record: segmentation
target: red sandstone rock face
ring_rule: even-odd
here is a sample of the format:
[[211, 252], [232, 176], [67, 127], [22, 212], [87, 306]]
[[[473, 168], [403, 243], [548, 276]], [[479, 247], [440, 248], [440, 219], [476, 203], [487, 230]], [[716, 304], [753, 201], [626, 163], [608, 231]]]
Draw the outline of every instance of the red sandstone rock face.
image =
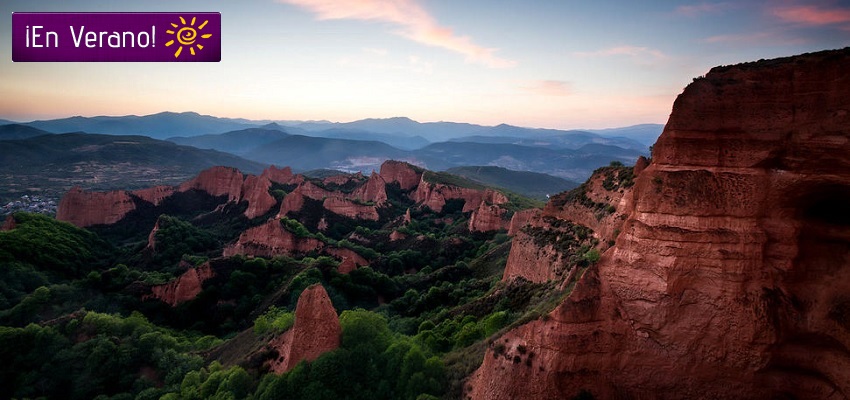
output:
[[303, 176], [299, 175], [294, 175], [290, 167], [285, 167], [281, 169], [273, 165], [262, 171], [264, 172], [260, 175], [272, 182], [275, 182], [283, 184], [295, 184], [303, 182]]
[[247, 218], [252, 219], [263, 215], [270, 211], [275, 206], [276, 202], [275, 198], [268, 193], [271, 186], [271, 181], [264, 177], [259, 177], [252, 175], [248, 175], [242, 185], [241, 190], [241, 199], [248, 201], [248, 207], [244, 213]]
[[213, 277], [214, 273], [209, 263], [205, 263], [200, 266], [188, 270], [175, 280], [166, 284], [152, 287], [152, 297], [156, 298], [174, 307], [183, 302], [194, 299], [201, 292], [203, 282]]
[[529, 225], [532, 220], [539, 217], [541, 214], [541, 209], [529, 209], [525, 210], [517, 211], [512, 217], [509, 225], [508, 234], [509, 236], [513, 236], [517, 234], [521, 229], [527, 225]]
[[472, 212], [468, 224], [469, 231], [485, 232], [498, 230], [507, 228], [509, 221], [504, 220], [503, 217], [507, 211], [499, 206], [493, 205], [487, 205], [486, 203], [482, 202], [478, 208]]
[[3, 224], [0, 227], [0, 231], [9, 231], [15, 229], [16, 225], [16, 221], [12, 215], [7, 215], [6, 219], [5, 219]]
[[148, 237], [148, 242], [146, 248], [148, 250], [152, 251], [156, 251], [156, 235], [160, 228], [160, 222], [159, 218], [158, 218]]
[[420, 182], [422, 173], [421, 170], [407, 163], [392, 160], [388, 160], [381, 165], [380, 171], [380, 175], [386, 183], [396, 182], [400, 184], [401, 189], [406, 191], [415, 188]]
[[265, 224], [249, 229], [241, 234], [237, 242], [225, 248], [222, 255], [227, 257], [239, 254], [266, 257], [270, 258], [276, 255], [288, 255], [301, 254], [320, 249], [324, 247], [324, 243], [314, 238], [300, 238], [283, 228], [280, 221], [276, 219], [271, 219]]
[[338, 267], [338, 272], [344, 274], [348, 274], [353, 271], [357, 269], [357, 266], [353, 260], [349, 258], [344, 258], [340, 263]]
[[241, 197], [241, 192], [244, 177], [241, 172], [233, 168], [217, 166], [203, 171], [195, 178], [180, 185], [179, 190], [182, 192], [194, 189], [203, 191], [213, 196], [221, 196], [226, 195], [229, 201], [234, 202], [239, 201]]
[[646, 157], [642, 156], [639, 156], [634, 166], [633, 171], [634, 175], [636, 176], [638, 175], [649, 166], [649, 161]]
[[379, 175], [373, 172], [372, 174], [365, 184], [356, 189], [352, 194], [353, 198], [368, 202], [373, 202], [377, 205], [382, 205], [387, 202], [386, 181]]
[[333, 213], [354, 219], [378, 221], [379, 217], [376, 206], [371, 206], [358, 204], [351, 200], [339, 197], [328, 197], [323, 202], [323, 208]]
[[301, 193], [301, 188], [300, 186], [294, 190], [286, 195], [283, 200], [281, 206], [278, 217], [282, 217], [287, 215], [288, 213], [300, 211], [304, 204], [304, 197]]
[[324, 253], [334, 256], [334, 257], [343, 261], [350, 260], [355, 267], [368, 265], [370, 263], [365, 258], [356, 252], [347, 248], [329, 247], [324, 249]]
[[341, 342], [341, 328], [337, 314], [326, 291], [321, 285], [317, 284], [306, 288], [299, 297], [295, 313], [295, 322], [291, 329], [271, 342], [269, 346], [278, 351], [279, 357], [271, 363], [271, 370], [276, 373], [283, 373], [289, 371], [302, 360], [313, 361], [323, 353], [337, 349]]
[[[508, 281], [521, 277], [533, 282], [559, 281], [563, 285], [569, 284], [576, 271], [569, 263], [570, 251], [564, 252], [562, 247], [550, 242], [542, 244], [526, 232], [529, 228], [539, 232], [543, 231], [564, 236], [573, 236], [573, 227], [560, 224], [553, 224], [547, 221], [563, 220], [592, 229], [592, 238], [596, 240], [596, 248], [601, 251], [607, 249], [622, 228], [631, 197], [632, 189], [618, 187], [613, 190], [606, 189], [603, 183], [609, 175], [619, 184], [618, 173], [627, 169], [603, 168], [590, 177], [584, 185], [587, 200], [600, 206], [590, 206], [575, 198], [574, 191], [554, 196], [542, 211], [533, 210], [516, 213], [512, 221], [509, 233], [514, 237], [502, 281]], [[609, 206], [615, 207], [615, 212], [609, 212]]]
[[846, 293], [850, 292], [850, 217], [837, 205], [850, 203], [850, 75], [850, 51], [842, 50], [714, 69], [704, 78], [689, 85], [676, 101], [669, 121], [655, 148], [652, 163], [638, 176], [632, 198], [625, 207], [628, 216], [615, 245], [584, 275], [568, 299], [544, 319], [537, 320], [508, 332], [489, 349], [480, 368], [470, 379], [468, 395], [474, 399], [568, 399], [587, 389], [597, 398], [719, 399], [840, 398], [850, 397], [850, 302]]
[[508, 199], [501, 193], [490, 189], [480, 190], [427, 182], [423, 177], [411, 199], [427, 207], [436, 212], [441, 212], [447, 200], [454, 199], [463, 199], [465, 202], [462, 212], [469, 212], [478, 208], [482, 202], [498, 205], [508, 203]]
[[322, 200], [325, 198], [333, 195], [333, 192], [327, 190], [319, 187], [309, 181], [306, 181], [300, 185], [299, 184], [300, 193], [305, 197], [316, 200]]
[[59, 220], [69, 222], [79, 227], [86, 227], [95, 225], [115, 223], [125, 217], [127, 213], [136, 209], [136, 205], [128, 192], [121, 191], [99, 192], [86, 192], [75, 186], [60, 199], [56, 217]]
[[171, 186], [156, 186], [154, 187], [132, 191], [131, 194], [136, 196], [145, 201], [153, 204], [156, 206], [160, 205], [162, 201], [172, 195], [175, 191], [175, 187]]
[[392, 242], [400, 240], [407, 238], [407, 235], [396, 230], [393, 230], [389, 236], [389, 240]]

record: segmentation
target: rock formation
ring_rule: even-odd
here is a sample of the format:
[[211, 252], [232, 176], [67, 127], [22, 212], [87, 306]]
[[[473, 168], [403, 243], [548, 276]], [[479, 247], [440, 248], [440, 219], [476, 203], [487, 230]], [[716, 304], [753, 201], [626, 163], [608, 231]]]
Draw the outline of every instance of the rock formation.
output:
[[509, 281], [519, 277], [534, 282], [558, 281], [563, 285], [568, 285], [582, 263], [582, 254], [574, 254], [584, 246], [594, 247], [600, 250], [607, 249], [620, 231], [626, 218], [626, 209], [632, 194], [633, 169], [624, 167], [606, 167], [598, 169], [583, 185], [575, 189], [553, 196], [543, 210], [527, 210], [516, 213], [512, 220], [509, 232], [513, 239], [502, 281]]
[[285, 167], [281, 169], [273, 165], [264, 170], [261, 176], [269, 180], [269, 181], [284, 184], [295, 184], [303, 182], [304, 178], [300, 175], [294, 175], [290, 167]]
[[517, 234], [521, 229], [530, 224], [533, 219], [538, 218], [541, 214], [541, 209], [529, 209], [515, 212], [511, 219], [509, 226], [508, 233], [509, 236], [513, 236]]
[[509, 200], [502, 193], [489, 189], [485, 189], [481, 190], [428, 182], [423, 174], [421, 181], [417, 187], [412, 199], [436, 212], [441, 212], [447, 200], [458, 199], [464, 200], [463, 212], [469, 212], [474, 210], [484, 203], [498, 205], [508, 203]]
[[160, 228], [160, 218], [158, 218], [148, 236], [148, 241], [146, 247], [147, 250], [156, 252], [156, 235]]
[[245, 179], [242, 185], [240, 199], [248, 202], [248, 207], [244, 213], [247, 218], [252, 219], [263, 215], [270, 211], [275, 206], [277, 202], [273, 196], [268, 192], [271, 185], [271, 181], [264, 177], [260, 176], [248, 175]]
[[156, 186], [154, 187], [132, 191], [131, 194], [138, 197], [143, 200], [156, 206], [160, 205], [164, 199], [168, 198], [175, 192], [175, 188], [172, 186]]
[[285, 196], [282, 201], [280, 210], [277, 217], [283, 217], [290, 213], [300, 211], [304, 205], [304, 197], [301, 193], [301, 185], [294, 190]]
[[467, 395], [474, 399], [570, 399], [585, 390], [597, 398], [719, 399], [840, 398], [850, 397], [850, 249], [850, 215], [846, 208], [850, 197], [850, 49], [716, 68], [689, 85], [674, 103], [672, 114], [654, 149], [653, 162], [637, 177], [632, 198], [623, 206], [628, 216], [614, 246], [582, 276], [571, 295], [549, 315], [508, 332], [491, 344], [480, 368], [469, 380]]
[[202, 290], [202, 283], [214, 276], [214, 272], [209, 263], [205, 263], [197, 267], [190, 268], [179, 277], [173, 281], [163, 285], [155, 286], [151, 288], [152, 293], [151, 297], [158, 299], [174, 307], [183, 302], [194, 299]]
[[408, 191], [416, 187], [420, 182], [422, 174], [422, 170], [419, 168], [407, 163], [393, 160], [388, 160], [381, 165], [380, 171], [380, 175], [386, 183], [390, 183], [394, 182], [399, 184], [402, 190]]
[[470, 231], [485, 232], [498, 230], [507, 228], [510, 222], [505, 220], [502, 218], [506, 214], [507, 210], [495, 205], [489, 205], [482, 201], [477, 209], [473, 210], [468, 223], [468, 228]]
[[75, 186], [63, 196], [58, 207], [56, 216], [58, 220], [69, 222], [79, 227], [86, 227], [97, 225], [114, 223], [122, 219], [128, 213], [136, 209], [136, 205], [129, 193], [125, 191], [93, 192], [87, 192]]
[[352, 194], [353, 198], [366, 202], [372, 202], [379, 206], [384, 204], [387, 202], [388, 198], [386, 190], [386, 181], [379, 175], [373, 172], [365, 184], [356, 189]]
[[194, 189], [203, 191], [213, 196], [227, 196], [229, 202], [236, 202], [241, 198], [242, 188], [244, 177], [242, 173], [234, 168], [217, 166], [205, 170], [200, 173], [195, 178], [180, 185], [179, 191], [183, 192]]
[[14, 215], [7, 215], [1, 227], [0, 225], [0, 231], [9, 231], [15, 229], [16, 225], [16, 222], [13, 216]]
[[239, 254], [265, 257], [269, 258], [278, 255], [290, 255], [301, 254], [320, 249], [324, 247], [324, 243], [314, 238], [306, 237], [299, 237], [285, 229], [280, 220], [271, 219], [265, 224], [249, 229], [241, 234], [237, 242], [224, 249], [223, 255], [227, 257]]
[[347, 217], [352, 219], [377, 221], [380, 218], [376, 206], [360, 204], [348, 199], [334, 196], [326, 198], [323, 202], [323, 208], [333, 213]]
[[299, 297], [296, 308], [294, 325], [291, 329], [271, 341], [269, 346], [278, 352], [279, 357], [271, 362], [271, 370], [276, 373], [283, 373], [289, 371], [302, 360], [313, 361], [323, 353], [337, 349], [341, 342], [341, 328], [337, 314], [325, 289], [319, 283], [305, 289]]

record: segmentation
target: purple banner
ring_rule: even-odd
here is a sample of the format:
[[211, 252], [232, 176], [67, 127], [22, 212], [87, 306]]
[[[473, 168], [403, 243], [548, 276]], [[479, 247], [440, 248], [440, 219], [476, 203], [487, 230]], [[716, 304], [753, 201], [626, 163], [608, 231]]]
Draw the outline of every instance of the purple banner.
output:
[[193, 12], [177, 13], [21, 13], [12, 13], [12, 61], [17, 62], [219, 62], [221, 58], [221, 14]]

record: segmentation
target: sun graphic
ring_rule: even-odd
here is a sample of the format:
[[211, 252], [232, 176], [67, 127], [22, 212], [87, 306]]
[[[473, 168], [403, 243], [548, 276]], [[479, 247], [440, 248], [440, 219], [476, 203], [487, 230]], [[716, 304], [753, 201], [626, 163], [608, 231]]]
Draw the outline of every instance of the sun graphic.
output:
[[[204, 47], [201, 43], [195, 44], [198, 35], [198, 31], [203, 30], [209, 21], [207, 19], [196, 28], [195, 29], [196, 17], [192, 17], [191, 21], [188, 25], [184, 18], [180, 15], [181, 26], [175, 23], [171, 23], [172, 28], [180, 28], [176, 31], [172, 30], [166, 30], [166, 34], [174, 35], [176, 36], [176, 40], [180, 45], [174, 53], [175, 58], [179, 58], [183, 50], [183, 46], [187, 46], [192, 56], [196, 56], [196, 47], [198, 51], [201, 51]], [[165, 44], [166, 48], [175, 44], [175, 39], [172, 39]], [[200, 36], [203, 39], [209, 39], [213, 34], [204, 34]]]

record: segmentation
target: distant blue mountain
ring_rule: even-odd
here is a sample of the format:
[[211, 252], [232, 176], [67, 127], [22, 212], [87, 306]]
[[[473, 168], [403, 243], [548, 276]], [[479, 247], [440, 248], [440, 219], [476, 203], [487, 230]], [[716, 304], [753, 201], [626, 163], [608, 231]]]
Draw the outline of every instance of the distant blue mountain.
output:
[[81, 132], [120, 135], [142, 135], [157, 139], [162, 139], [179, 136], [195, 136], [207, 134], [217, 134], [257, 126], [243, 121], [204, 115], [192, 112], [177, 113], [171, 112], [163, 112], [157, 114], [142, 116], [123, 116], [73, 117], [61, 119], [27, 122], [26, 125], [53, 133]]
[[51, 133], [25, 125], [13, 123], [15, 124], [10, 124], [0, 125], [0, 141], [11, 140], [18, 140], [45, 135], [51, 134]]
[[637, 141], [648, 147], [654, 144], [662, 132], [664, 127], [664, 124], [640, 124], [626, 127], [596, 130], [588, 130], [591, 132], [603, 136], [611, 138], [626, 138]]

